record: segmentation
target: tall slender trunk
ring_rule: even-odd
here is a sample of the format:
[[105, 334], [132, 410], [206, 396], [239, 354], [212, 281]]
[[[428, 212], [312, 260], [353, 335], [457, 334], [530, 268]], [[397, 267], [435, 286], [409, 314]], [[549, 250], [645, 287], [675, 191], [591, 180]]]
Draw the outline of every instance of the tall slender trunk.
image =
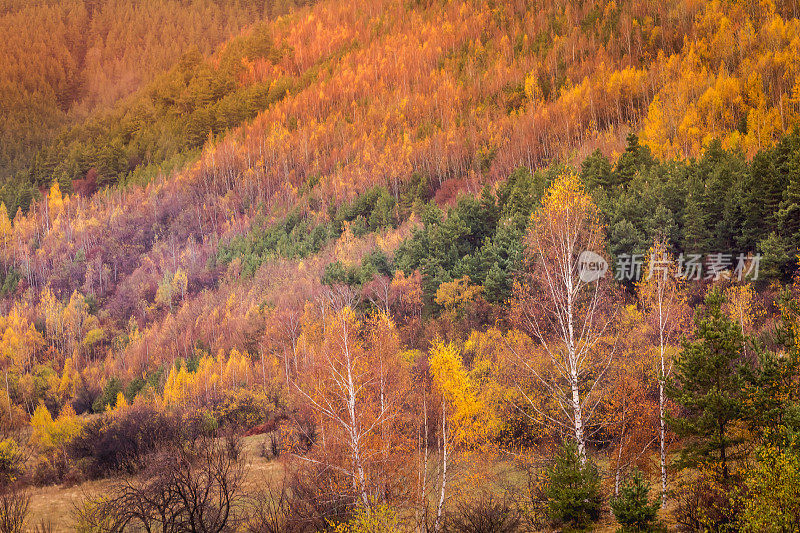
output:
[[442, 477], [439, 500], [437, 508], [437, 513], [434, 525], [434, 531], [438, 533], [441, 530], [443, 509], [446, 493], [447, 473], [448, 453], [446, 427], [446, 408], [443, 400], [442, 411], [442, 450]]
[[667, 494], [666, 450], [665, 437], [665, 391], [664, 393], [666, 374], [664, 336], [664, 330], [663, 311], [661, 301], [659, 301], [659, 321], [660, 351], [660, 363], [661, 369], [659, 377], [659, 393], [660, 453], [661, 487], [661, 507], [665, 507]]
[[580, 459], [582, 464], [586, 464], [586, 459], [585, 438], [582, 417], [582, 411], [580, 397], [578, 369], [577, 370], [578, 363], [574, 338], [573, 316], [572, 283], [572, 279], [567, 276], [567, 288], [568, 292], [567, 307], [567, 315], [568, 337], [567, 341], [568, 355], [568, 366], [572, 399], [574, 430], [574, 434], [578, 449]]
[[6, 367], [5, 372], [5, 382], [7, 397], [8, 411], [9, 419], [10, 423], [12, 419], [12, 409], [10, 399], [10, 394], [8, 380], [8, 370]]
[[[353, 364], [349, 348], [345, 343], [345, 352], [347, 375], [347, 403], [349, 418], [349, 426], [348, 430], [351, 443], [351, 449], [353, 457], [354, 475], [353, 483], [354, 487], [360, 494], [363, 506], [367, 513], [370, 514], [370, 504], [367, 492], [366, 483], [366, 479], [360, 447], [358, 432], [358, 421], [356, 415], [356, 387], [353, 379], [352, 370]], [[347, 337], [347, 332], [345, 332], [345, 340]]]

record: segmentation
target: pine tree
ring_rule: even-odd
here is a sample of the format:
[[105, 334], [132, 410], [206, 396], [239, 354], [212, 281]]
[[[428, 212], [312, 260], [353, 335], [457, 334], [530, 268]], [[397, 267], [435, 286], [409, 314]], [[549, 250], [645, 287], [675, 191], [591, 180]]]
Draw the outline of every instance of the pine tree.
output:
[[638, 469], [631, 478], [621, 487], [619, 496], [611, 500], [610, 504], [615, 517], [622, 526], [621, 533], [636, 532], [649, 532], [655, 529], [657, 516], [660, 505], [659, 501], [649, 501], [650, 485]]
[[545, 492], [548, 515], [555, 524], [568, 526], [579, 530], [587, 527], [592, 523], [599, 519], [602, 506], [602, 496], [600, 490], [600, 475], [596, 466], [593, 462], [583, 459], [579, 452], [577, 444], [573, 442], [566, 442], [561, 451], [556, 457], [546, 473], [548, 483]]
[[679, 464], [683, 467], [691, 467], [703, 464], [716, 467], [722, 482], [727, 483], [730, 477], [730, 461], [736, 458], [734, 448], [739, 439], [731, 434], [730, 427], [743, 416], [743, 385], [739, 365], [745, 340], [738, 325], [722, 312], [724, 298], [721, 292], [714, 290], [706, 296], [704, 308], [699, 311], [695, 319], [695, 342], [684, 341], [682, 353], [676, 359], [672, 377], [667, 386], [667, 395], [681, 407], [681, 416], [668, 419], [670, 424], [679, 436], [685, 438]]

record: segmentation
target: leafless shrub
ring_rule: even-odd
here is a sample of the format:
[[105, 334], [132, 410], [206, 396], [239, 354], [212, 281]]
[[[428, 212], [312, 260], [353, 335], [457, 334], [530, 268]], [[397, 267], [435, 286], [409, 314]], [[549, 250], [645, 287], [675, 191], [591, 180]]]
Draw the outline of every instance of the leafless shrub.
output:
[[15, 489], [10, 488], [3, 491], [0, 495], [0, 533], [22, 533], [26, 530], [25, 525], [29, 509], [30, 497], [25, 493]]
[[231, 437], [224, 439], [203, 438], [193, 441], [190, 446], [174, 446], [150, 456], [140, 477], [127, 479], [121, 482], [106, 495], [92, 500], [76, 513], [79, 524], [98, 532], [120, 532], [132, 528], [149, 531], [213, 533], [235, 530], [241, 519], [243, 498], [244, 464], [240, 446]]

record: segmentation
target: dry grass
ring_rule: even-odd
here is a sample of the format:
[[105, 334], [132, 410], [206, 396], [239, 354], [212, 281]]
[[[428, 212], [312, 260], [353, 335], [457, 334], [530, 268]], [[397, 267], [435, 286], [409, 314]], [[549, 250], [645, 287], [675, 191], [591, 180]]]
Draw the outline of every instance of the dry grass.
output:
[[[104, 480], [90, 481], [68, 487], [56, 485], [30, 489], [30, 512], [28, 520], [29, 529], [41, 523], [51, 523], [53, 533], [70, 532], [74, 531], [73, 514], [75, 509], [86, 497], [101, 494], [109, 488], [114, 482], [113, 478]], [[249, 489], [257, 489], [281, 474], [281, 467], [276, 461], [268, 461], [261, 456], [261, 445], [265, 438], [264, 434], [244, 438], [244, 452], [248, 462], [248, 470], [247, 483]]]
[[[104, 492], [114, 483], [113, 479], [86, 482], [72, 487], [52, 486], [31, 489], [31, 497], [29, 527], [43, 522], [52, 524], [52, 531], [56, 533], [74, 531], [72, 514], [76, 506], [86, 497]], [[473, 460], [458, 462], [453, 465], [451, 483], [451, 496], [458, 492], [477, 490], [476, 487], [500, 494], [515, 487], [519, 489], [525, 485], [525, 476], [508, 457], [495, 457], [488, 461]], [[279, 461], [267, 461], [261, 454], [262, 444], [266, 440], [266, 435], [256, 435], [243, 439], [243, 449], [248, 462], [247, 489], [257, 491], [283, 475], [283, 466]], [[595, 531], [611, 533], [617, 531], [619, 526], [609, 511], [595, 527]], [[666, 509], [661, 511], [661, 519], [671, 530], [675, 525], [670, 513], [673, 502], [669, 502]]]

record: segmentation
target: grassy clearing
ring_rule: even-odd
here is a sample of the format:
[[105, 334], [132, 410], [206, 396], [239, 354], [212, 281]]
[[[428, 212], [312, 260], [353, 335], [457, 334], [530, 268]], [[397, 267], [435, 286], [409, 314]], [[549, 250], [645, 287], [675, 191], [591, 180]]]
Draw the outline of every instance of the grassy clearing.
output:
[[[449, 496], [454, 500], [461, 496], [473, 494], [477, 496], [479, 491], [487, 491], [501, 497], [509, 490], [524, 490], [527, 481], [526, 474], [507, 456], [495, 456], [493, 460], [488, 461], [474, 460], [474, 457], [455, 462], [451, 467], [450, 490]], [[115, 483], [112, 479], [85, 482], [71, 487], [56, 485], [31, 489], [29, 528], [40, 523], [50, 523], [54, 533], [74, 531], [72, 514], [75, 508], [84, 498], [104, 492]], [[262, 455], [262, 445], [266, 439], [265, 434], [243, 438], [243, 450], [248, 463], [246, 489], [254, 492], [266, 487], [284, 474], [281, 462], [267, 460]], [[602, 520], [595, 526], [595, 531], [611, 533], [616, 531], [619, 526], [608, 510]], [[667, 509], [661, 511], [661, 519], [672, 529], [675, 525], [670, 513], [672, 503], [668, 503]], [[607, 461], [598, 456], [601, 469], [607, 467]], [[654, 496], [658, 485], [657, 479], [652, 478]], [[607, 479], [606, 492], [612, 491]], [[429, 480], [432, 481], [435, 474], [431, 471]]]
[[[53, 533], [70, 532], [74, 531], [73, 520], [73, 513], [75, 509], [86, 497], [100, 494], [109, 489], [114, 483], [113, 478], [94, 481], [89, 481], [72, 486], [54, 485], [30, 489], [30, 512], [28, 524], [29, 528], [42, 523], [51, 523]], [[282, 467], [278, 462], [266, 460], [261, 454], [261, 445], [265, 439], [265, 434], [243, 438], [243, 449], [248, 462], [246, 485], [248, 490], [256, 490], [281, 475]]]

